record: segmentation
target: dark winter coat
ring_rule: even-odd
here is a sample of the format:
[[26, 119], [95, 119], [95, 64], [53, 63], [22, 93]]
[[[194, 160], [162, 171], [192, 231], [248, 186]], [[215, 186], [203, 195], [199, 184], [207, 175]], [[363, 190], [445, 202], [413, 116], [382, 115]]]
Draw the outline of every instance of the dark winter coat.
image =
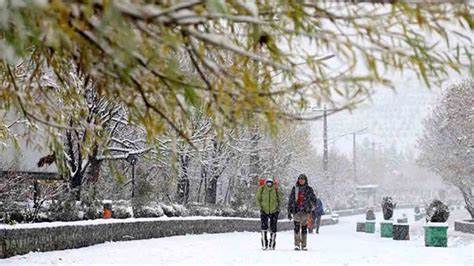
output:
[[321, 216], [324, 215], [324, 211], [322, 202], [318, 197], [317, 199], [316, 205], [316, 209], [315, 211], [317, 216]]
[[[302, 186], [297, 182], [295, 186], [293, 187], [289, 197], [288, 206], [288, 213], [294, 214], [299, 212], [310, 213], [312, 213], [311, 212], [316, 201], [316, 197], [314, 193], [314, 190], [308, 185], [308, 181], [306, 177], [305, 178], [306, 180], [305, 185]], [[302, 208], [298, 207], [297, 199], [298, 195], [299, 194], [296, 193], [300, 191], [302, 191], [303, 195], [303, 201]]]

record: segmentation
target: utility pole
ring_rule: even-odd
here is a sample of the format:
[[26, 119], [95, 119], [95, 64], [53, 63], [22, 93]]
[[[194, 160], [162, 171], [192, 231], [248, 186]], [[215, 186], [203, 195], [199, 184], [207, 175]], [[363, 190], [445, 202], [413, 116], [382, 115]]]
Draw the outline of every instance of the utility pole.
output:
[[356, 132], [352, 133], [353, 137], [353, 177], [355, 184], [357, 184], [357, 180], [356, 163]]
[[338, 109], [327, 109], [325, 105], [324, 105], [323, 109], [319, 109], [314, 107], [310, 110], [315, 111], [322, 111], [323, 113], [323, 174], [326, 179], [330, 178], [329, 177], [328, 170], [329, 159], [328, 150], [328, 128], [327, 121], [328, 111], [335, 111]]
[[324, 106], [323, 115], [323, 147], [324, 145], [323, 152], [323, 171], [326, 179], [327, 177], [328, 179], [328, 145], [327, 118], [327, 111], [326, 106]]

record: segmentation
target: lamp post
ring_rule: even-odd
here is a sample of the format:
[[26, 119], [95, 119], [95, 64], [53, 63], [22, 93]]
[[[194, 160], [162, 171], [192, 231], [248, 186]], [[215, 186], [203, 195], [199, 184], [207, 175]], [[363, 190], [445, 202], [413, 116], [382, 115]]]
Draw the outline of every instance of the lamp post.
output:
[[132, 168], [132, 192], [131, 197], [134, 198], [135, 194], [135, 165], [137, 164], [138, 160], [138, 155], [134, 154], [129, 154], [126, 160], [131, 164]]

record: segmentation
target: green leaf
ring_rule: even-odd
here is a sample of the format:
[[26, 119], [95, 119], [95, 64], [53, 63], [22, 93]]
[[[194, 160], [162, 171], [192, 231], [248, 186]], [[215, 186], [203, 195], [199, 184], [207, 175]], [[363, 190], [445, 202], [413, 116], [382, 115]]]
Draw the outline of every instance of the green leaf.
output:
[[191, 87], [185, 87], [184, 90], [184, 96], [187, 102], [188, 102], [194, 106], [196, 107], [199, 106], [200, 101], [199, 97], [196, 93], [194, 89]]
[[416, 61], [418, 65], [420, 71], [421, 77], [422, 75], [423, 80], [428, 87], [431, 87], [430, 84], [426, 71], [426, 68], [424, 64], [421, 59], [417, 59]]
[[228, 13], [228, 9], [226, 4], [225, 1], [219, 0], [207, 0], [206, 2], [206, 6], [209, 12], [212, 13], [222, 13], [226, 14]]

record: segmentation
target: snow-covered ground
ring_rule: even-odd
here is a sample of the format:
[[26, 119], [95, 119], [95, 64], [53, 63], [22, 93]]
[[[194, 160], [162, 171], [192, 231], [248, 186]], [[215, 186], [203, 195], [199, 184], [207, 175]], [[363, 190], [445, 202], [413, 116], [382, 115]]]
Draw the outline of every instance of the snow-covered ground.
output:
[[[177, 236], [157, 239], [107, 243], [78, 249], [30, 254], [0, 260], [0, 265], [36, 265], [41, 264], [58, 265], [81, 264], [85, 265], [98, 264], [147, 264], [162, 265], [185, 264], [215, 264], [230, 265], [253, 264], [292, 264], [301, 263], [310, 265], [325, 264], [362, 264], [375, 263], [383, 265], [390, 264], [417, 264], [421, 263], [436, 264], [449, 264], [474, 265], [474, 236], [453, 231], [451, 226], [449, 233], [449, 242], [447, 248], [430, 248], [424, 247], [423, 229], [423, 221], [414, 222], [412, 210], [397, 210], [395, 216], [401, 216], [402, 211], [407, 213], [411, 224], [411, 241], [396, 241], [380, 238], [379, 225], [375, 234], [355, 233], [355, 222], [364, 218], [360, 215], [340, 218], [340, 224], [322, 227], [319, 235], [310, 234], [308, 239], [309, 251], [293, 251], [293, 233], [289, 231], [279, 233], [277, 237], [277, 249], [273, 251], [260, 251], [259, 234], [250, 232]], [[381, 220], [381, 214], [377, 212], [377, 221]]]

